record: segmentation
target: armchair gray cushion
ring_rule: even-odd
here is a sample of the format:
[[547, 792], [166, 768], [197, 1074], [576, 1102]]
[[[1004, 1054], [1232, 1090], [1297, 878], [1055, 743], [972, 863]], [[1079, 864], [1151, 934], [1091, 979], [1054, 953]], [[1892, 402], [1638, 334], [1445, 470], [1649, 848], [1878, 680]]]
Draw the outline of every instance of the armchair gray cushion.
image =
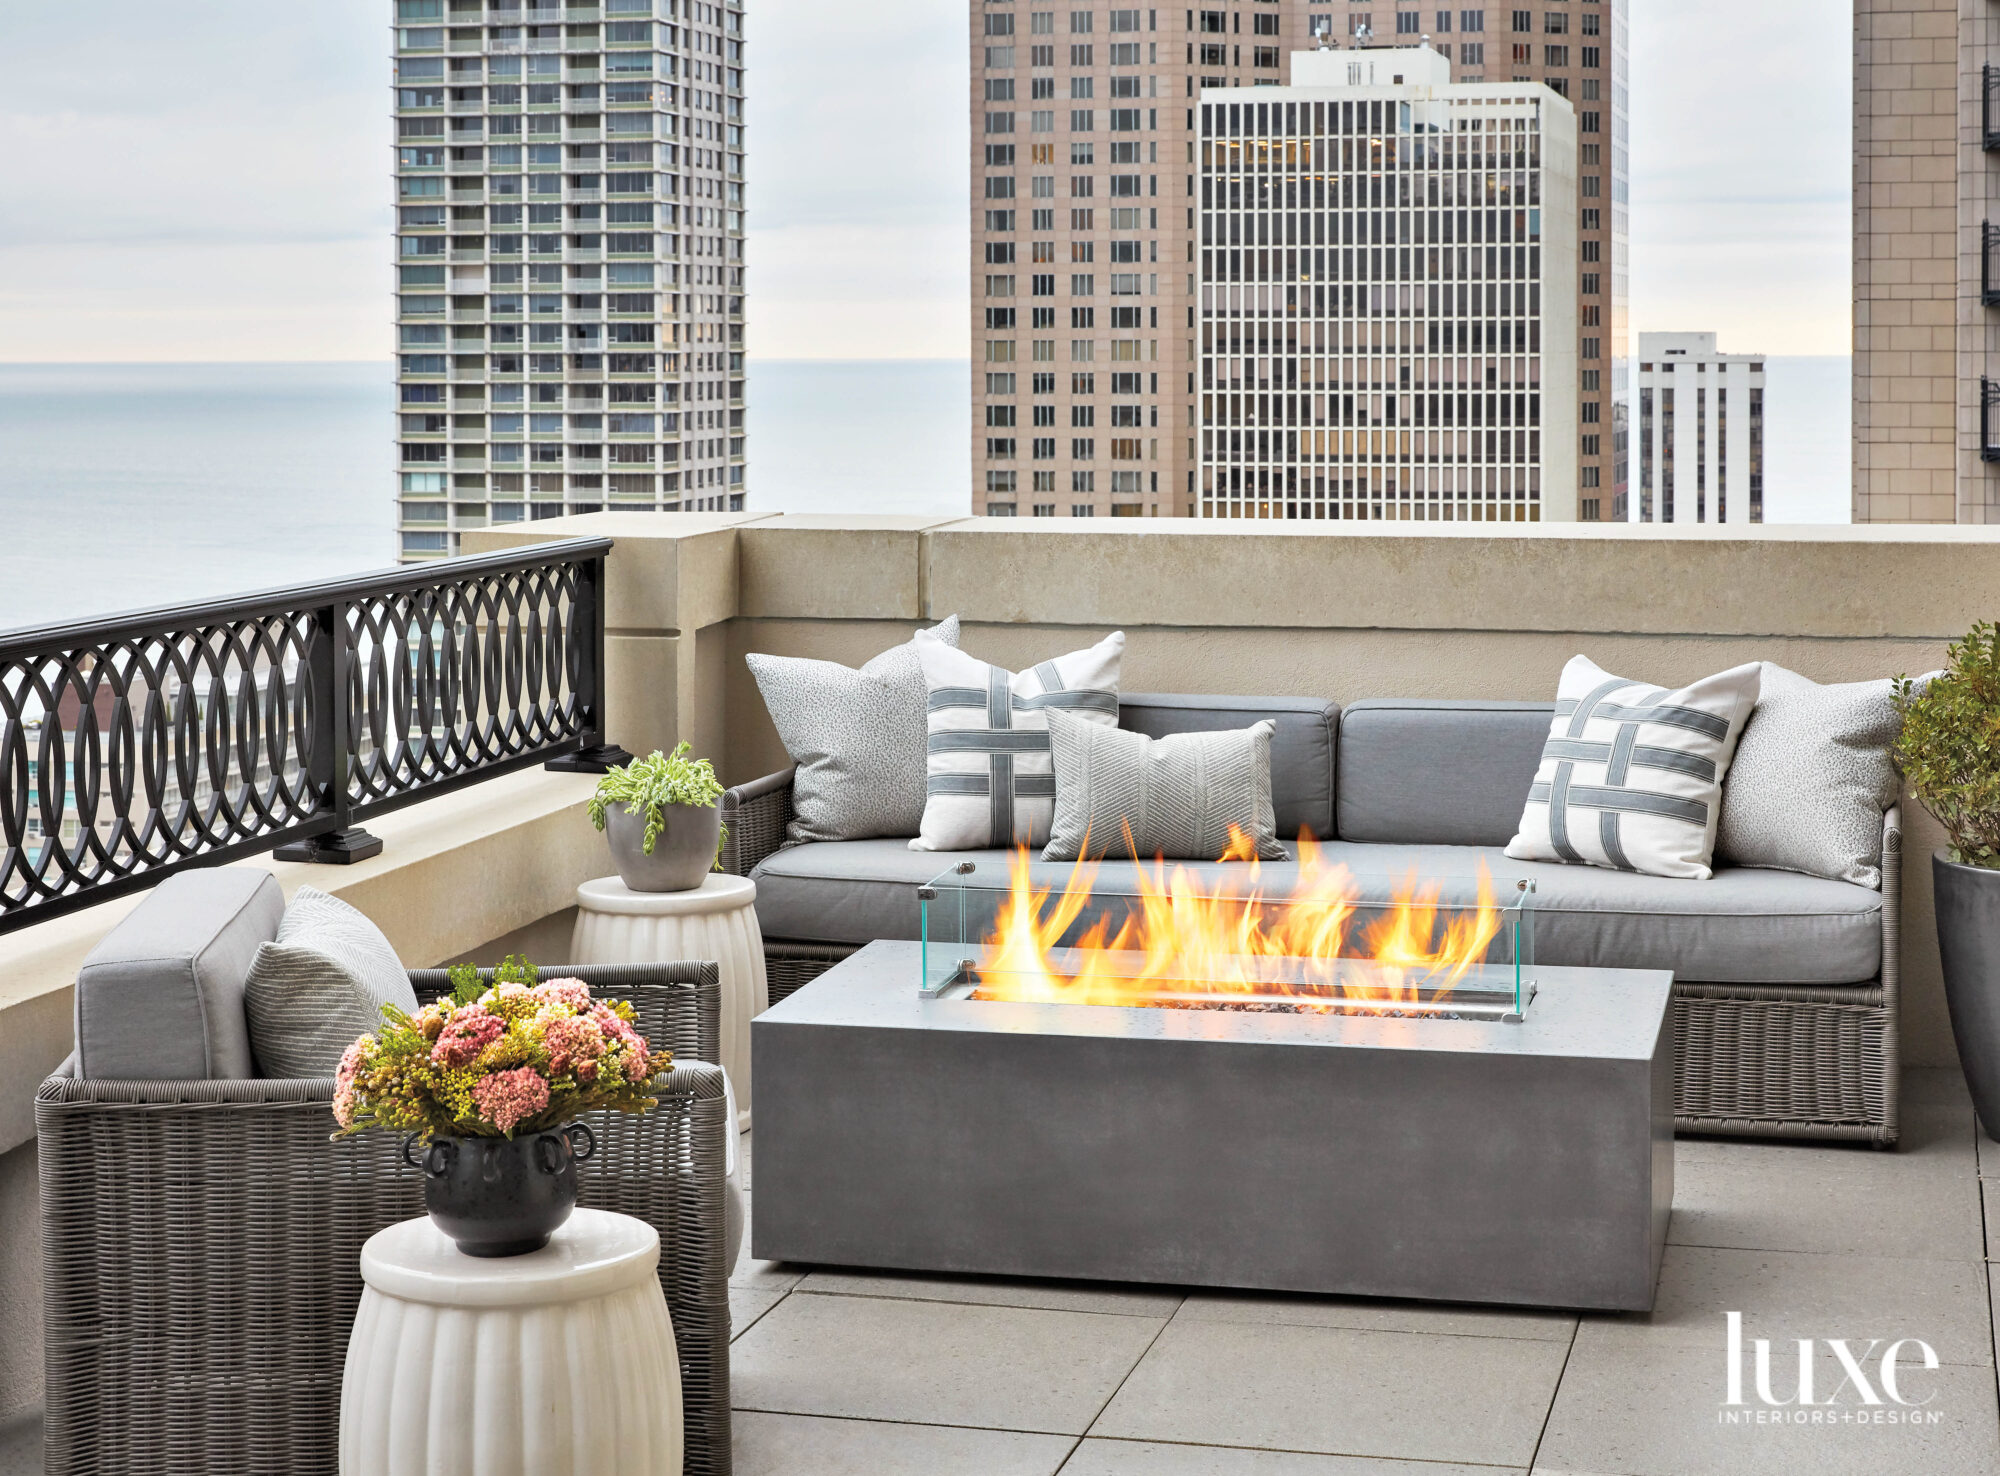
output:
[[256, 1074], [244, 1009], [244, 987], [260, 946], [275, 937], [286, 905], [279, 884], [267, 871], [217, 867], [169, 875], [90, 951], [78, 973], [74, 1006], [77, 1075], [85, 1079], [246, 1079]]

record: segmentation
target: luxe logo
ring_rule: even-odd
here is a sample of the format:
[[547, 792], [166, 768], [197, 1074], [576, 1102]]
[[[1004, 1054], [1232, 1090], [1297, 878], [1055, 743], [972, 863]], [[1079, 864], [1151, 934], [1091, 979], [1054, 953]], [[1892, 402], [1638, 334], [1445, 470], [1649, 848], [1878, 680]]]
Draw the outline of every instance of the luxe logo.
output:
[[1922, 1339], [1869, 1339], [1859, 1345], [1846, 1338], [1796, 1339], [1796, 1379], [1774, 1373], [1771, 1339], [1749, 1340], [1750, 1390], [1745, 1390], [1745, 1345], [1741, 1312], [1726, 1311], [1726, 1387], [1721, 1419], [1724, 1423], [1935, 1423], [1938, 1412], [1919, 1410], [1937, 1397], [1935, 1389], [1920, 1392], [1903, 1387], [1906, 1372], [1938, 1370], [1940, 1362], [1935, 1350]]

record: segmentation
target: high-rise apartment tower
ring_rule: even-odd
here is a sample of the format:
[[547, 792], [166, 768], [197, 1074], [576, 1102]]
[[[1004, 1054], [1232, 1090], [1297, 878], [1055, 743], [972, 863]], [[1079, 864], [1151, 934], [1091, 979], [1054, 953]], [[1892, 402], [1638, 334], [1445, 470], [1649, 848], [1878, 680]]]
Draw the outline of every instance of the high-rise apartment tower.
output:
[[461, 530], [599, 509], [730, 510], [744, 501], [744, 38], [741, 0], [610, 0], [565, 8], [506, 0], [395, 0], [399, 518], [401, 557], [414, 560], [456, 553]]
[[1637, 520], [1670, 523], [1761, 523], [1764, 519], [1764, 407], [1765, 367], [1762, 354], [1721, 354], [1714, 333], [1647, 332], [1639, 335], [1635, 437]]
[[1225, 518], [1469, 521], [1573, 521], [1578, 514], [1577, 149], [1574, 109], [1539, 83], [1451, 83], [1449, 61], [1426, 43], [1412, 47], [1298, 52], [1287, 88], [1204, 89], [1199, 106], [1199, 516]]
[[1390, 0], [1231, 0], [1220, 7], [1138, 8], [1102, 0], [971, 0], [972, 502], [976, 514], [1190, 516], [1197, 511], [1195, 287], [1197, 93], [1203, 88], [1283, 86], [1290, 54], [1329, 34], [1345, 45], [1429, 41], [1452, 58], [1458, 82], [1542, 82], [1573, 103], [1578, 123], [1578, 517], [1624, 518], [1626, 153], [1625, 0], [1525, 0], [1507, 8], [1395, 4]]

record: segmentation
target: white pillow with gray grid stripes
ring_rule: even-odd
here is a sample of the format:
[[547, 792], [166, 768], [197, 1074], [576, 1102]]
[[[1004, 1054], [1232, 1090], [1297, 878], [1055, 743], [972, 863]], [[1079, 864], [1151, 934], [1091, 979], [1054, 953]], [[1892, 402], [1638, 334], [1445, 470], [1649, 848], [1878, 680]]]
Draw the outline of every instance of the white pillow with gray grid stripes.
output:
[[928, 691], [927, 793], [920, 833], [909, 845], [916, 851], [950, 851], [1019, 846], [1040, 847], [1047, 843], [1054, 813], [1055, 779], [1046, 714], [1052, 707], [1115, 728], [1124, 634], [1116, 631], [1087, 650], [1070, 653], [1015, 674], [920, 635], [916, 644]]
[[1554, 718], [1518, 833], [1505, 849], [1509, 858], [1586, 864], [1662, 877], [1709, 880], [1725, 775], [1759, 695], [1761, 667], [1748, 663], [1674, 690], [1612, 676], [1579, 654], [1562, 671]]

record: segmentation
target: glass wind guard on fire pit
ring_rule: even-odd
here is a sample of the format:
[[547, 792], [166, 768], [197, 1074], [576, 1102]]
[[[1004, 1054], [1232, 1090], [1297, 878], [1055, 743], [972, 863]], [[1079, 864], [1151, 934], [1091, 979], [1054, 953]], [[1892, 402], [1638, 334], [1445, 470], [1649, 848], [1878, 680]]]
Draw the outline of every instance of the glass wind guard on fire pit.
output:
[[1166, 863], [1118, 867], [1116, 885], [1098, 886], [1100, 868], [1019, 860], [1009, 867], [963, 861], [920, 887], [922, 997], [1308, 1014], [1319, 1013], [1520, 1021], [1534, 998], [1533, 882], [1519, 881], [1512, 902], [1501, 907], [1484, 875], [1467, 901], [1439, 900], [1443, 887], [1406, 877], [1359, 876], [1314, 862], [1300, 866], [1296, 888], [1287, 869], [1282, 896], [1250, 865], [1189, 868]]

